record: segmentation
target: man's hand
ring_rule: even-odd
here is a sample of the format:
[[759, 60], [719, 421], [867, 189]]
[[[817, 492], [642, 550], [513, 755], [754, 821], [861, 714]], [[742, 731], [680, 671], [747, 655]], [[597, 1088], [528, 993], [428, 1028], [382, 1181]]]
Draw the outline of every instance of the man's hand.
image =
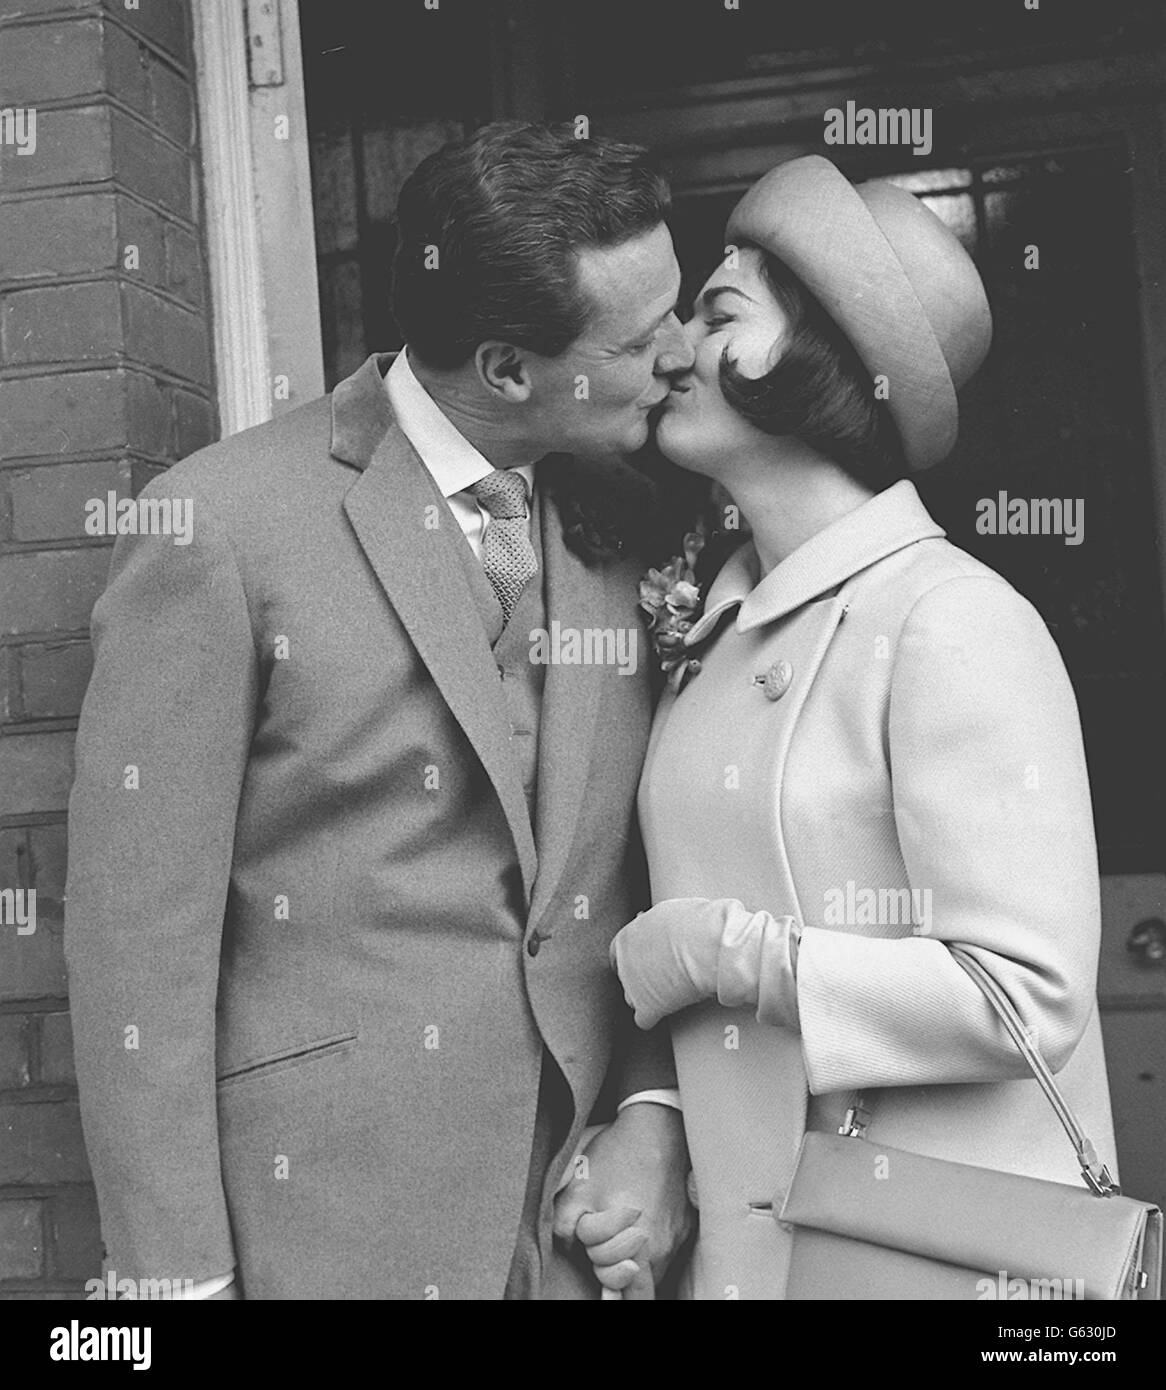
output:
[[640, 1101], [627, 1107], [586, 1146], [586, 1176], [574, 1176], [556, 1198], [553, 1229], [556, 1238], [567, 1243], [576, 1238], [585, 1247], [597, 1279], [606, 1290], [621, 1291], [627, 1299], [653, 1299], [656, 1285], [694, 1227], [694, 1215], [687, 1199], [688, 1158], [681, 1113], [671, 1107]]

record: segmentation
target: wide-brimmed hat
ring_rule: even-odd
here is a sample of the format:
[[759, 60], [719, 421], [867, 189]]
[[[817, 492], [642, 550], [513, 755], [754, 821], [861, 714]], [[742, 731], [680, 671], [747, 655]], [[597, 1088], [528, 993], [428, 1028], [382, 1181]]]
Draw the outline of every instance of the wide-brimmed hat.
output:
[[727, 222], [728, 244], [751, 243], [779, 258], [811, 291], [849, 339], [872, 378], [886, 378], [886, 402], [900, 434], [909, 468], [919, 471], [939, 462], [953, 449], [958, 431], [957, 391], [983, 362], [991, 341], [991, 315], [982, 283], [972, 260], [949, 229], [910, 192], [878, 179], [854, 187], [830, 161], [814, 154], [784, 163], [760, 179], [741, 200]]

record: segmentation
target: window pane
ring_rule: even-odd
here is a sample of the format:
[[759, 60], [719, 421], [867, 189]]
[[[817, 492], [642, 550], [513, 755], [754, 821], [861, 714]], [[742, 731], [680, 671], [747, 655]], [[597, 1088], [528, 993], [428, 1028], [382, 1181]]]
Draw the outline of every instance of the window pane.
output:
[[977, 247], [977, 231], [974, 204], [970, 193], [944, 196], [923, 196], [920, 201], [939, 217], [959, 239], [969, 254], [975, 255]]

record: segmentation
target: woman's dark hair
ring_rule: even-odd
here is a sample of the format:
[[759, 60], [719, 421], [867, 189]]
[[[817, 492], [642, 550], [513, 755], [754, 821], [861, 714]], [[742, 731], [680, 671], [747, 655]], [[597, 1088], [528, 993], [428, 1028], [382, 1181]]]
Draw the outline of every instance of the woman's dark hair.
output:
[[402, 186], [397, 212], [398, 242], [393, 265], [392, 312], [405, 339], [422, 362], [439, 369], [463, 365], [483, 340], [499, 339], [552, 358], [560, 354], [582, 333], [593, 307], [578, 285], [577, 252], [584, 247], [615, 245], [656, 228], [670, 213], [669, 187], [642, 147], [601, 138], [577, 138], [573, 127], [499, 122], [485, 126], [468, 139], [450, 143], [423, 161]]
[[790, 322], [790, 340], [776, 366], [759, 379], [746, 378], [724, 352], [720, 364], [720, 383], [725, 400], [748, 421], [767, 434], [795, 436], [839, 464], [853, 477], [878, 492], [906, 475], [907, 470], [899, 435], [886, 404], [875, 397], [874, 382], [850, 342], [806, 287], [780, 259], [759, 247], [764, 279]]

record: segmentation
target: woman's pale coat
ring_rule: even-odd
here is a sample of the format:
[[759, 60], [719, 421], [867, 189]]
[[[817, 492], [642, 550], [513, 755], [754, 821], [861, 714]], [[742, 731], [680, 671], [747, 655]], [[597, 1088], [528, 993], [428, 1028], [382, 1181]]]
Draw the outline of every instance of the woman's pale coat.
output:
[[[659, 710], [639, 795], [654, 901], [681, 897], [736, 898], [750, 910], [795, 916], [804, 927], [796, 972], [801, 1034], [757, 1022], [752, 1011], [704, 1003], [673, 1016], [673, 1039], [701, 1226], [687, 1287], [696, 1298], [782, 1298], [792, 1238], [775, 1220], [805, 1129], [833, 1130], [860, 1088], [874, 1113], [868, 1138], [895, 1148], [1072, 1183], [1080, 1181], [1073, 1151], [1051, 1108], [973, 982], [950, 956], [944, 942], [960, 943], [981, 961], [1010, 996], [1104, 1161], [1116, 1172], [1108, 1090], [1095, 996], [1100, 927], [1098, 871], [1087, 776], [1075, 699], [1056, 647], [1036, 610], [998, 575], [948, 543], [905, 480], [821, 531], [761, 580], [752, 544], [738, 549], [715, 580], [695, 637], [714, 632], [697, 674]], [[773, 700], [756, 679], [783, 661], [789, 686]]]

